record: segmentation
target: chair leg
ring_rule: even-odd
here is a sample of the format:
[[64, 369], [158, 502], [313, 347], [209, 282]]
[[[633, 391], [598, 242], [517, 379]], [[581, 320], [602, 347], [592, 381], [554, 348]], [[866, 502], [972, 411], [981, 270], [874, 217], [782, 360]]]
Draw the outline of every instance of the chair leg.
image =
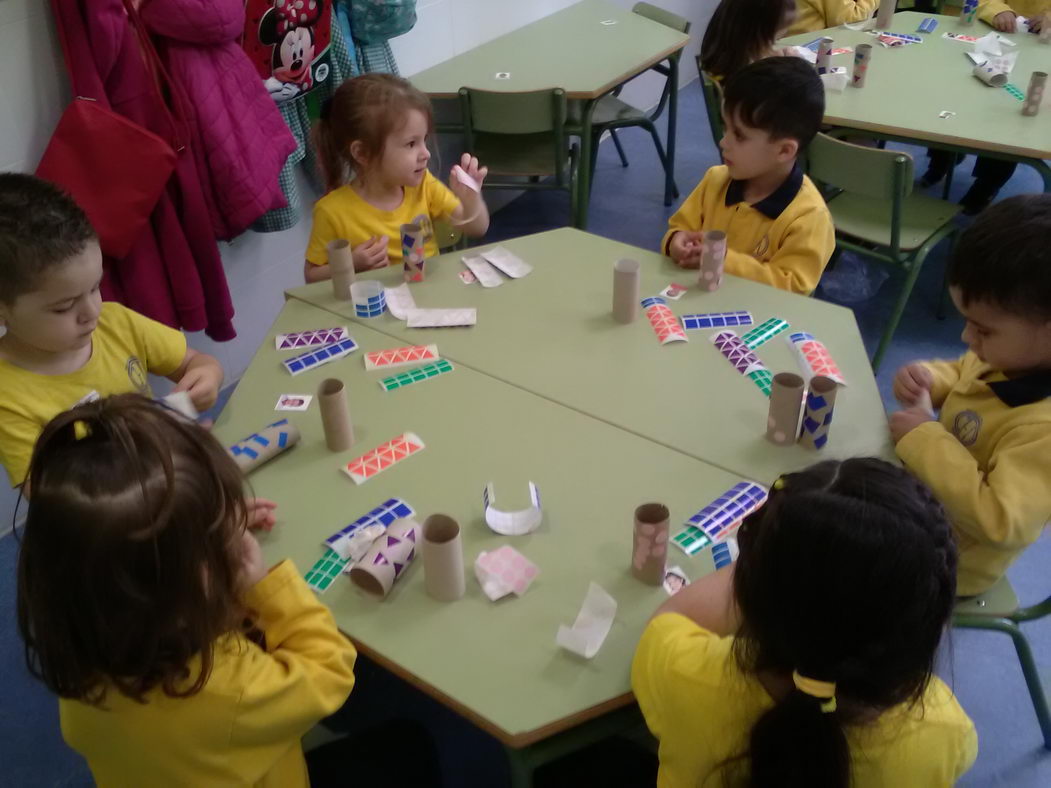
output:
[[627, 167], [629, 164], [625, 152], [619, 139], [614, 129], [610, 129], [610, 135], [618, 154], [623, 167]]
[[883, 356], [888, 348], [902, 316], [927, 253], [926, 251], [921, 251], [913, 260], [892, 312], [891, 316], [872, 361], [873, 373], [877, 372]]
[[1048, 701], [1028, 640], [1017, 625], [1013, 624], [1008, 632], [1012, 638], [1043, 738], [1045, 748], [1051, 751], [1051, 713], [1048, 706]]
[[[679, 198], [679, 192], [669, 169], [671, 165], [656, 128], [652, 123], [645, 126], [652, 138], [660, 161], [667, 177], [671, 184], [671, 193], [674, 198]], [[665, 204], [670, 206], [670, 200], [667, 200]]]
[[[947, 305], [949, 289], [949, 284], [948, 280], [949, 272], [949, 262], [954, 251], [957, 236], [954, 232], [950, 239], [950, 246], [946, 260], [945, 269], [943, 276], [943, 281], [938, 304], [936, 311], [936, 319], [943, 322], [947, 315]], [[951, 170], [947, 177], [951, 178]]]

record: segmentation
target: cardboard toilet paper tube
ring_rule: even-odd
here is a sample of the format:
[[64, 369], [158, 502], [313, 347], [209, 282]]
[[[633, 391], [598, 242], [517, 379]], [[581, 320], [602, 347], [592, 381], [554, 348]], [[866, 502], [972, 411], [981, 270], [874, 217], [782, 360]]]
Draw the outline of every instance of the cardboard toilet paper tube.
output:
[[973, 75], [984, 83], [993, 87], [1003, 87], [1007, 82], [1007, 74], [993, 69], [993, 67], [986, 65], [978, 65], [973, 70]]
[[663, 583], [666, 564], [669, 529], [669, 511], [666, 506], [658, 503], [647, 503], [636, 508], [635, 513], [631, 572], [635, 578], [648, 585], [659, 586]]
[[422, 228], [419, 224], [410, 223], [401, 225], [400, 230], [402, 245], [402, 252], [404, 275], [404, 282], [419, 282], [424, 280], [424, 233]]
[[861, 44], [856, 46], [855, 50], [852, 83], [853, 87], [858, 88], [864, 87], [867, 71], [869, 67], [873, 47], [869, 44]]
[[1043, 99], [1048, 73], [1036, 71], [1032, 74], [1022, 109], [1022, 114], [1028, 116], [1034, 116], [1038, 114]]
[[834, 380], [823, 376], [816, 376], [811, 379], [805, 402], [799, 443], [807, 448], [822, 449], [827, 442], [838, 385]]
[[698, 282], [701, 287], [709, 291], [717, 290], [721, 286], [726, 252], [726, 233], [721, 231], [706, 231], [703, 235], [701, 257], [698, 275]]
[[816, 66], [818, 75], [829, 73], [831, 66], [831, 51], [834, 43], [833, 38], [825, 37], [820, 39], [816, 55]]
[[337, 239], [328, 243], [327, 250], [334, 295], [337, 299], [345, 301], [351, 299], [350, 286], [355, 280], [355, 273], [352, 252], [349, 241], [342, 239]]
[[888, 30], [892, 23], [894, 14], [896, 10], [896, 0], [880, 0], [876, 18], [876, 26], [879, 31], [884, 31]]
[[396, 580], [401, 576], [415, 557], [419, 528], [418, 522], [409, 518], [403, 518], [391, 523], [384, 534], [376, 539], [371, 548], [350, 571], [350, 578], [353, 583], [371, 595], [382, 598], [388, 594]]
[[790, 445], [796, 442], [804, 396], [804, 379], [796, 373], [777, 373], [772, 380], [766, 438], [777, 445]]
[[247, 475], [278, 455], [296, 444], [300, 439], [300, 433], [297, 427], [286, 419], [268, 426], [226, 449], [243, 473]]
[[425, 578], [425, 586], [428, 594], [439, 601], [447, 602], [459, 600], [465, 594], [465, 581], [461, 530], [456, 520], [445, 515], [437, 514], [429, 516], [423, 523], [421, 547]]
[[612, 310], [614, 319], [619, 323], [625, 324], [633, 322], [636, 318], [638, 313], [640, 289], [640, 262], [629, 259], [620, 259], [614, 265], [613, 302]]
[[319, 386], [317, 395], [319, 402], [322, 423], [326, 444], [329, 450], [335, 452], [344, 451], [352, 447], [355, 441], [353, 428], [344, 383], [340, 380], [332, 378], [323, 381]]
[[979, 0], [964, 0], [962, 9], [959, 17], [961, 25], [969, 25], [973, 24], [978, 10]]

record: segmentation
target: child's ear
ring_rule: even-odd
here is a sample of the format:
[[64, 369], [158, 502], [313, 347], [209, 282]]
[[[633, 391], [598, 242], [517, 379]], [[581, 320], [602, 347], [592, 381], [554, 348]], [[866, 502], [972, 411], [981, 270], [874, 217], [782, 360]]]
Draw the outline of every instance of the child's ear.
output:
[[790, 138], [786, 138], [779, 141], [778, 158], [782, 161], [787, 161], [794, 160], [798, 155], [800, 146], [798, 140]]
[[358, 166], [362, 166], [368, 164], [368, 158], [366, 148], [363, 142], [359, 140], [355, 140], [350, 143], [349, 152], [353, 163]]

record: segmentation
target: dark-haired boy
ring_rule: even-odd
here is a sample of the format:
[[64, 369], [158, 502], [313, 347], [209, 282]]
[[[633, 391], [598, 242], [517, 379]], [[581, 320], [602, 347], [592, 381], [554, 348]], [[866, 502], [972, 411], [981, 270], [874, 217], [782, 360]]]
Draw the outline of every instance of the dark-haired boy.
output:
[[84, 213], [70, 197], [53, 185], [34, 176], [16, 173], [0, 173], [0, 324], [5, 330], [0, 339], [0, 458], [14, 487], [23, 483], [34, 444], [42, 429], [54, 416], [83, 401], [125, 392], [151, 393], [146, 372], [163, 375], [177, 384], [176, 390], [186, 391], [199, 411], [214, 405], [224, 374], [216, 358], [188, 348], [183, 334], [114, 303], [102, 303], [100, 289], [104, 264], [96, 235]]
[[748, 65], [728, 79], [724, 88], [725, 133], [720, 143], [724, 164], [712, 167], [670, 220], [660, 248], [682, 267], [693, 268], [699, 264], [702, 232], [717, 230], [727, 233], [725, 272], [797, 293], [808, 294], [814, 290], [836, 245], [832, 218], [819, 191], [804, 173], [796, 158], [819, 130], [824, 111], [824, 87], [810, 64], [797, 57], [769, 57]]
[[[893, 414], [890, 423], [899, 458], [936, 493], [950, 515], [960, 548], [958, 593], [965, 596], [979, 594], [991, 587], [1028, 545], [1036, 541], [1051, 515], [1051, 247], [1051, 194], [1010, 197], [983, 212], [961, 238], [950, 263], [948, 279], [953, 300], [967, 321], [962, 337], [970, 349], [957, 361], [914, 362], [898, 370], [893, 391], [906, 409]], [[931, 407], [941, 409], [936, 421]]]

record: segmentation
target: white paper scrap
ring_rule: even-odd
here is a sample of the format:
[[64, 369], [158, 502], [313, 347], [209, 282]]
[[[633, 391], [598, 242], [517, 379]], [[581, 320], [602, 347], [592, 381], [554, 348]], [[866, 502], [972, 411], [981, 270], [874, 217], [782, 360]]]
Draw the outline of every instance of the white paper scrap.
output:
[[572, 627], [560, 625], [556, 638], [557, 645], [579, 655], [589, 659], [595, 656], [600, 649], [610, 630], [617, 611], [617, 602], [598, 584], [591, 582], [582, 606]]
[[876, 21], [874, 17], [871, 17], [860, 22], [852, 23], [846, 23], [842, 25], [844, 28], [855, 31], [865, 31], [874, 29], [876, 25]]
[[385, 288], [385, 299], [387, 304], [387, 308], [394, 317], [400, 320], [407, 320], [411, 311], [416, 309], [414, 298], [407, 284], [405, 283], [393, 288]]
[[538, 488], [531, 480], [529, 486], [531, 504], [530, 508], [512, 512], [499, 510], [494, 507], [496, 499], [492, 482], [488, 483], [483, 492], [483, 504], [485, 511], [486, 522], [493, 531], [505, 535], [522, 535], [533, 532], [539, 525], [543, 517]]
[[477, 324], [477, 310], [473, 308], [449, 308], [445, 309], [413, 309], [408, 313], [406, 327], [411, 328], [442, 327], [468, 326]]
[[162, 401], [169, 407], [190, 420], [194, 421], [198, 418], [199, 414], [195, 407], [189, 394], [187, 391], [174, 392], [162, 398]]
[[841, 74], [837, 69], [819, 76], [826, 90], [837, 92], [842, 92], [848, 84], [849, 77], [844, 68]]
[[533, 267], [511, 252], [502, 247], [498, 246], [479, 253], [494, 266], [511, 278], [523, 278], [533, 271]]
[[475, 574], [486, 596], [493, 602], [513, 593], [517, 596], [522, 596], [539, 573], [539, 568], [520, 553], [507, 544], [491, 552], [481, 552], [474, 563]]
[[476, 193], [480, 192], [480, 184], [472, 177], [458, 164], [452, 168], [452, 173], [458, 180]]
[[492, 288], [502, 285], [504, 281], [493, 266], [489, 262], [479, 255], [466, 255], [462, 257], [462, 261], [482, 285], [483, 287]]

